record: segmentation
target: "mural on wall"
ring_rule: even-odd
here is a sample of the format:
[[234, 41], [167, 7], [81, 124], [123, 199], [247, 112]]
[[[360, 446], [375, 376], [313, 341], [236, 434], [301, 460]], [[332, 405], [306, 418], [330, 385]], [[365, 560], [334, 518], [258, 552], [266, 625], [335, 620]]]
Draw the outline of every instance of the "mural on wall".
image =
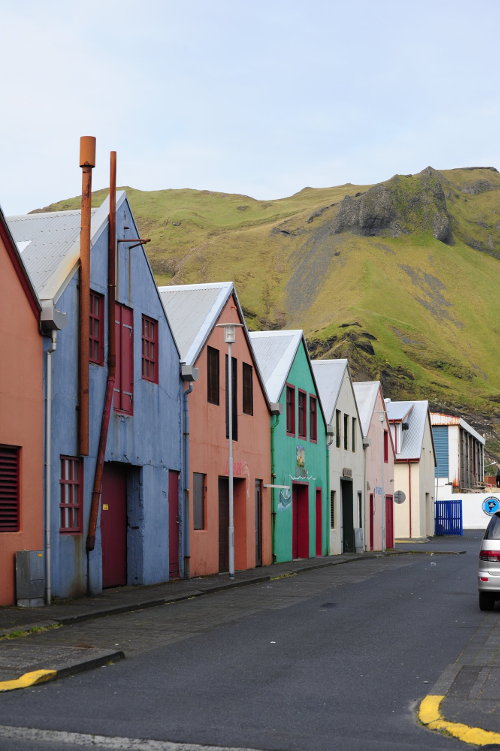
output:
[[293, 481], [314, 481], [317, 479], [315, 477], [309, 474], [306, 468], [305, 447], [301, 444], [297, 444], [296, 449], [296, 465], [295, 476], [290, 475], [290, 479]]
[[285, 511], [290, 508], [292, 501], [292, 497], [291, 488], [281, 489], [279, 494], [279, 498], [277, 506], [277, 510], [280, 512]]

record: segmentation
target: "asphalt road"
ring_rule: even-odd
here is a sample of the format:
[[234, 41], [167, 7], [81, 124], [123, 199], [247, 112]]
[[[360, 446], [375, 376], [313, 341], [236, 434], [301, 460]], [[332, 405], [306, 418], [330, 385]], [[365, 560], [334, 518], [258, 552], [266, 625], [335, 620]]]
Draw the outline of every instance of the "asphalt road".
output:
[[[453, 662], [480, 625], [482, 616], [477, 606], [476, 575], [478, 539], [461, 538], [457, 547], [469, 551], [464, 555], [403, 555], [363, 560], [142, 611], [85, 622], [34, 637], [48, 643], [110, 647], [120, 646], [128, 659], [105, 668], [0, 697], [0, 750], [5, 751], [71, 749], [107, 747], [177, 751], [171, 744], [140, 743], [118, 739], [152, 739], [188, 744], [287, 751], [378, 751], [464, 748], [462, 743], [419, 727], [414, 710], [444, 669]], [[2, 739], [2, 725], [61, 731], [59, 735]], [[88, 738], [91, 733], [109, 737], [106, 742]], [[84, 734], [69, 738], [65, 733]]]

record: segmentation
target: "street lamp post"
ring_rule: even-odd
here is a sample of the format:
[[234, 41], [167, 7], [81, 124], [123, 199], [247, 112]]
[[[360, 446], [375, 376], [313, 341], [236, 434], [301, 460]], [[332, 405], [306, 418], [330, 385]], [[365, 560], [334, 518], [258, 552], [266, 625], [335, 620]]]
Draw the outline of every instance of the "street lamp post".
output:
[[229, 498], [228, 542], [229, 546], [229, 574], [232, 579], [235, 573], [234, 554], [234, 478], [233, 455], [233, 409], [232, 378], [232, 345], [236, 340], [236, 327], [243, 327], [243, 324], [233, 323], [216, 324], [224, 330], [224, 339], [228, 346], [227, 388], [228, 408], [228, 474]]

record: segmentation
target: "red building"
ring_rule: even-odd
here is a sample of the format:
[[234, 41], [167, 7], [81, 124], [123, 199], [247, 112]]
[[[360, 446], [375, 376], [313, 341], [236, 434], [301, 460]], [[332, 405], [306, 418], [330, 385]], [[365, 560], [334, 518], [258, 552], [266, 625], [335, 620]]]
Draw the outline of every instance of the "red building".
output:
[[0, 209], [0, 338], [2, 353], [0, 361], [0, 605], [12, 605], [16, 601], [15, 578], [15, 553], [22, 550], [37, 550], [41, 553], [43, 545], [43, 397], [42, 374], [42, 337], [39, 329], [40, 309], [38, 301], [16, 245]]

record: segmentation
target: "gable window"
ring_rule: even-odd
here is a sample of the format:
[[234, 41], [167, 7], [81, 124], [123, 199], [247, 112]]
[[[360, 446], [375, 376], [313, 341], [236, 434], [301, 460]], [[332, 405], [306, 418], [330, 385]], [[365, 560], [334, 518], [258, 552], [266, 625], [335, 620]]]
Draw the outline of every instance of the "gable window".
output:
[[351, 446], [352, 450], [354, 453], [356, 450], [356, 434], [357, 420], [353, 416], [352, 421]]
[[61, 456], [60, 493], [60, 532], [69, 533], [77, 533], [81, 532], [81, 509], [82, 487], [82, 464], [80, 458], [65, 456]]
[[309, 434], [311, 442], [317, 442], [317, 400], [315, 396], [311, 395], [309, 397]]
[[344, 414], [343, 426], [344, 430], [344, 449], [348, 451], [348, 446], [349, 440], [348, 442], [349, 417], [347, 414]]
[[287, 385], [286, 388], [286, 430], [287, 434], [295, 436], [295, 387]]
[[104, 295], [91, 291], [90, 296], [89, 331], [89, 361], [98, 365], [104, 365]]
[[307, 396], [305, 392], [299, 389], [298, 394], [298, 433], [299, 437], [303, 438], [307, 438]]
[[340, 449], [341, 441], [341, 412], [340, 410], [336, 410], [336, 447]]
[[388, 431], [384, 429], [384, 443], [383, 447], [384, 453], [384, 463], [388, 463], [389, 459], [389, 438]]
[[116, 354], [116, 372], [114, 392], [114, 409], [129, 415], [133, 414], [134, 359], [133, 346], [133, 310], [122, 304], [116, 303], [115, 310]]
[[[232, 414], [232, 438], [235, 442], [238, 438], [237, 391], [238, 382], [237, 375], [237, 359], [232, 357], [231, 360], [231, 384], [232, 392], [231, 396], [232, 406], [231, 410]], [[228, 373], [228, 355], [225, 356], [226, 390], [226, 438], [229, 438], [229, 404]]]
[[207, 349], [207, 398], [208, 402], [217, 405], [220, 403], [219, 390], [220, 375], [219, 374], [219, 350], [208, 346]]
[[151, 382], [158, 383], [158, 322], [154, 319], [144, 315], [142, 317], [142, 378]]
[[0, 445], [0, 532], [17, 532], [20, 528], [20, 466], [19, 461], [20, 449], [16, 447], [4, 445]]
[[250, 415], [253, 415], [253, 370], [252, 366], [246, 363], [243, 363], [243, 413]]
[[201, 473], [193, 472], [193, 526], [195, 530], [202, 530], [206, 528], [205, 517], [206, 495], [206, 475]]

